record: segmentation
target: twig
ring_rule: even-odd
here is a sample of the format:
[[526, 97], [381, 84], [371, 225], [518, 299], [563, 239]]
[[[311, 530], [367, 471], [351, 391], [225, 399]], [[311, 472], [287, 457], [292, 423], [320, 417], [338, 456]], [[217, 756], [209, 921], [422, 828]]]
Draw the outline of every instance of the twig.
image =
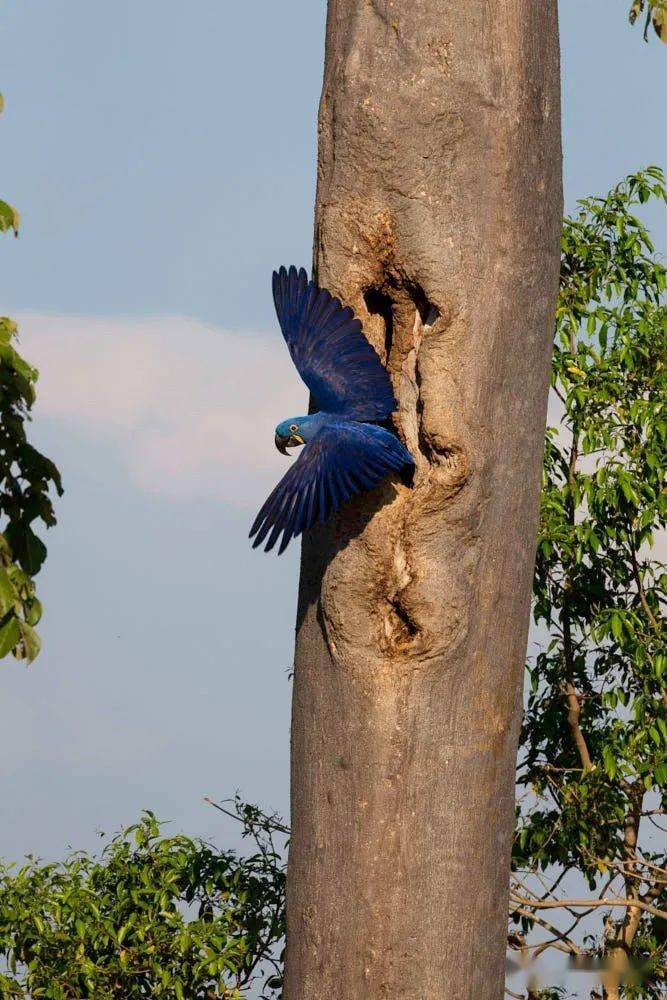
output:
[[638, 899], [629, 899], [621, 897], [609, 897], [595, 900], [587, 899], [539, 900], [533, 900], [515, 895], [511, 895], [511, 899], [533, 908], [590, 908], [590, 910], [603, 906], [615, 907], [619, 906], [626, 907], [638, 907], [662, 919], [667, 920], [667, 912]]
[[[243, 819], [239, 815], [224, 808], [208, 796], [204, 796], [204, 801], [211, 805], [219, 811], [238, 822], [243, 823]], [[267, 818], [275, 830], [286, 835], [290, 835], [290, 829], [281, 823], [273, 816]]]
[[[584, 735], [580, 726], [581, 702], [574, 683], [574, 658], [569, 607], [569, 598], [570, 582], [568, 573], [565, 580], [564, 590], [562, 631], [563, 631], [563, 651], [566, 679], [567, 720], [573, 740], [585, 771], [593, 770], [593, 765]], [[579, 455], [579, 428], [575, 425], [572, 430], [573, 435], [568, 464], [568, 479], [569, 491], [567, 501], [567, 513], [570, 526], [575, 527], [575, 510], [574, 493], [576, 482], [576, 472]], [[573, 356], [576, 354], [573, 334], [570, 330], [570, 352]]]
[[638, 566], [634, 541], [634, 533], [629, 522], [627, 526], [630, 552], [633, 574], [641, 604], [652, 628], [656, 630], [660, 627], [648, 602]]
[[[511, 907], [511, 914], [515, 914], [525, 917], [531, 921], [540, 925], [554, 935], [555, 940], [551, 946], [561, 951], [574, 954], [580, 954], [581, 950], [550, 922], [534, 913], [519, 907]], [[525, 950], [530, 950], [540, 947], [542, 943], [532, 946], [525, 946]]]

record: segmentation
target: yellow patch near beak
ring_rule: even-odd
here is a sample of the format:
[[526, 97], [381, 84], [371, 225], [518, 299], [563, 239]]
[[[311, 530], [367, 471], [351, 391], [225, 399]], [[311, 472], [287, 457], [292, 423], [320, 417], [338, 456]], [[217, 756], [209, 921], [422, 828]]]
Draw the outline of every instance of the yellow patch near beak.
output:
[[298, 434], [292, 434], [292, 439], [296, 442], [301, 445], [305, 444], [305, 442], [303, 438]]

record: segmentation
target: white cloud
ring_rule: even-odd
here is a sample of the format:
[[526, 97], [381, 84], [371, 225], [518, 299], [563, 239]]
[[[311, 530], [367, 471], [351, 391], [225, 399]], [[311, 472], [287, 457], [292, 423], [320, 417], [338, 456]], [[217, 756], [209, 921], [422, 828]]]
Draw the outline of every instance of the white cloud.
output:
[[259, 487], [266, 487], [286, 469], [286, 462], [273, 448], [273, 429], [281, 419], [307, 410], [307, 393], [294, 369], [278, 328], [268, 334], [241, 333], [213, 328], [191, 318], [168, 317], [142, 320], [70, 317], [26, 313], [18, 317], [23, 354], [41, 371], [34, 418], [56, 420], [65, 432], [69, 429], [98, 439], [101, 447], [117, 449], [130, 476], [144, 489], [182, 499], [208, 496], [246, 507]]

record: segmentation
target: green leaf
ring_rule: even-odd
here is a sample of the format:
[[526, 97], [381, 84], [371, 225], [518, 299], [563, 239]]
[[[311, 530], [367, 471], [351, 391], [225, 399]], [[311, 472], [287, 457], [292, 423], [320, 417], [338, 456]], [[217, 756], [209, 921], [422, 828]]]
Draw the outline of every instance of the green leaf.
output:
[[47, 548], [30, 526], [20, 522], [13, 522], [8, 525], [5, 534], [16, 559], [25, 571], [32, 576], [38, 573], [47, 555]]
[[0, 317], [0, 344], [4, 346], [9, 346], [12, 340], [16, 335], [17, 331], [17, 327], [16, 323], [6, 317]]
[[603, 747], [602, 756], [605, 770], [609, 778], [613, 780], [617, 772], [617, 763], [609, 746]]
[[37, 633], [32, 626], [23, 621], [18, 621], [22, 643], [22, 649], [23, 657], [29, 663], [33, 662], [39, 653], [41, 648], [41, 641]]
[[663, 8], [654, 7], [651, 14], [651, 19], [654, 30], [658, 36], [663, 42], [667, 43], [667, 11]]
[[32, 597], [24, 603], [24, 616], [25, 620], [29, 625], [34, 626], [38, 624], [42, 616], [42, 606], [40, 601], [36, 598]]
[[6, 570], [0, 566], [0, 618], [5, 616], [8, 612], [15, 609], [18, 602], [18, 595], [14, 586]]
[[21, 630], [18, 618], [12, 617], [0, 628], [0, 658], [4, 657], [14, 650], [21, 640]]
[[5, 232], [12, 229], [17, 236], [18, 232], [20, 219], [18, 211], [4, 201], [0, 200], [0, 232]]
[[616, 612], [612, 612], [611, 617], [611, 628], [614, 639], [618, 641], [623, 637], [623, 622], [620, 616]]

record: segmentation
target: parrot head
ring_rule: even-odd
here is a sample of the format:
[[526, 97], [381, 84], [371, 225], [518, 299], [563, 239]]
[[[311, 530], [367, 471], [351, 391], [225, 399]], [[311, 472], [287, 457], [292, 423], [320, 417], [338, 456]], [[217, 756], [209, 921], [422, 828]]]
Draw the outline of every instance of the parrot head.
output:
[[283, 454], [287, 455], [287, 448], [302, 445], [306, 442], [306, 429], [305, 425], [308, 421], [307, 417], [297, 417], [287, 419], [278, 424], [275, 430], [275, 444], [277, 449]]

